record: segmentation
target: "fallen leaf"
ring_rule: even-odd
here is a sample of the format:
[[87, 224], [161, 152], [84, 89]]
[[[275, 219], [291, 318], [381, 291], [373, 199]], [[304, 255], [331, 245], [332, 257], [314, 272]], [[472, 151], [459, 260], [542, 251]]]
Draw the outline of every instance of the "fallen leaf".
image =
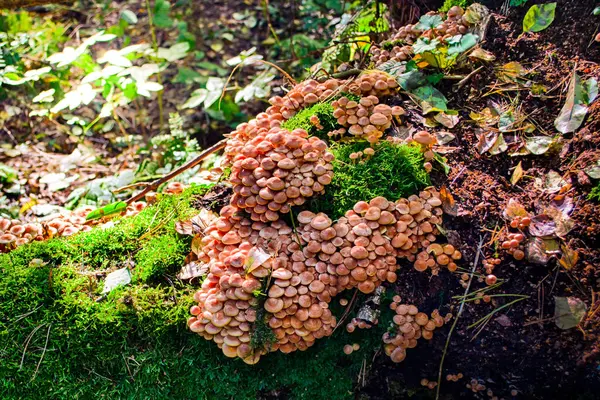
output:
[[584, 172], [591, 178], [596, 179], [600, 179], [600, 160], [599, 160], [593, 165], [589, 166], [584, 169]]
[[445, 213], [452, 216], [457, 216], [458, 212], [458, 206], [455, 201], [452, 195], [446, 187], [447, 186], [442, 186], [440, 190], [440, 196], [442, 203], [442, 208]]
[[563, 134], [573, 132], [579, 128], [583, 122], [587, 113], [589, 104], [594, 100], [598, 93], [597, 81], [593, 78], [582, 84], [581, 80], [575, 70], [574, 70], [570, 81], [566, 100], [564, 105], [554, 123], [556, 129]]
[[523, 32], [539, 32], [549, 27], [554, 20], [555, 16], [556, 2], [552, 3], [542, 4], [536, 4], [531, 7], [526, 14], [523, 21]]
[[450, 142], [455, 139], [455, 135], [447, 131], [440, 131], [433, 133], [436, 138], [438, 144], [440, 145], [444, 145]]
[[478, 141], [476, 147], [480, 154], [482, 154], [486, 152], [492, 148], [496, 142], [498, 138], [498, 133], [494, 131], [490, 131], [488, 132], [483, 132], [478, 135]]
[[494, 61], [497, 57], [492, 53], [488, 51], [478, 47], [469, 53], [468, 57], [471, 59], [479, 59], [488, 62]]
[[457, 125], [460, 119], [461, 118], [457, 115], [452, 115], [441, 112], [434, 116], [434, 119], [441, 124], [446, 127], [450, 129]]
[[561, 175], [556, 172], [551, 170], [549, 171], [544, 180], [543, 185], [544, 190], [548, 193], [555, 193], [560, 191], [562, 187], [566, 186], [568, 183], [563, 179]]
[[502, 133], [499, 133], [497, 139], [493, 146], [489, 149], [489, 153], [493, 155], [497, 155], [504, 152], [508, 149], [508, 146], [506, 142]]
[[541, 214], [531, 218], [531, 223], [528, 228], [529, 232], [532, 236], [541, 237], [547, 237], [554, 236], [556, 231], [556, 225], [554, 220], [545, 214]]
[[181, 268], [180, 272], [176, 275], [178, 279], [183, 280], [188, 280], [194, 278], [205, 276], [208, 272], [208, 264], [201, 263], [197, 262], [191, 262]]
[[537, 237], [533, 237], [528, 239], [526, 247], [527, 260], [531, 263], [539, 265], [547, 265], [551, 258], [559, 253], [559, 245], [557, 239], [544, 239]]
[[529, 215], [523, 206], [515, 199], [511, 198], [508, 202], [503, 212], [504, 219], [511, 220], [517, 217], [524, 217]]
[[502, 326], [505, 327], [509, 327], [513, 325], [510, 319], [505, 315], [503, 314], [499, 316], [494, 320]]
[[193, 228], [191, 220], [188, 220], [184, 221], [176, 221], [175, 224], [175, 231], [182, 235], [193, 235]]
[[108, 293], [117, 287], [123, 285], [128, 285], [131, 281], [131, 275], [128, 268], [124, 266], [124, 268], [119, 269], [108, 274], [105, 279], [104, 283], [104, 287], [102, 293], [104, 294]]
[[587, 312], [587, 307], [583, 301], [574, 297], [555, 297], [555, 313], [554, 313], [556, 325], [561, 329], [566, 330], [575, 327], [580, 324]]
[[559, 260], [560, 265], [564, 267], [567, 270], [571, 270], [577, 263], [579, 258], [579, 254], [576, 250], [572, 250], [566, 245], [562, 245], [561, 248], [562, 252], [562, 256]]
[[499, 120], [499, 115], [495, 111], [488, 107], [486, 107], [479, 113], [474, 112], [470, 112], [469, 117], [474, 121], [481, 127], [486, 127], [495, 125]]
[[551, 146], [554, 140], [553, 138], [544, 136], [535, 136], [525, 139], [526, 144], [525, 146], [531, 153], [535, 155], [539, 155], [543, 154], [547, 152]]
[[522, 78], [526, 75], [527, 71], [520, 63], [512, 61], [496, 69], [498, 79], [502, 81], [508, 83], [515, 82], [519, 79]]
[[198, 255], [202, 250], [202, 244], [201, 242], [203, 238], [203, 235], [198, 234], [192, 239], [191, 246], [191, 250], [194, 254]]
[[246, 261], [245, 266], [245, 270], [246, 274], [250, 273], [263, 264], [271, 257], [269, 254], [262, 249], [257, 247], [253, 247], [249, 252]]
[[520, 161], [517, 166], [515, 168], [512, 175], [511, 179], [511, 183], [513, 186], [523, 177], [524, 173], [523, 169], [522, 168], [522, 164]]

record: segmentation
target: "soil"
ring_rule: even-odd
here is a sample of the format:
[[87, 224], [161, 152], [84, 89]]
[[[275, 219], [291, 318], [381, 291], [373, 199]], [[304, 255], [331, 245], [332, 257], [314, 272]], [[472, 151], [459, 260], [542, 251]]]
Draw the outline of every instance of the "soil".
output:
[[[467, 327], [509, 301], [510, 297], [498, 297], [491, 303], [465, 303], [464, 310], [449, 341], [442, 376], [441, 398], [582, 398], [596, 398], [600, 385], [598, 369], [598, 339], [591, 331], [599, 322], [590, 320], [585, 329], [560, 330], [554, 322], [554, 296], [572, 296], [581, 299], [589, 306], [600, 282], [596, 266], [600, 260], [599, 236], [600, 205], [585, 200], [591, 188], [589, 179], [579, 170], [600, 158], [598, 128], [600, 123], [598, 102], [591, 107], [584, 126], [575, 134], [564, 135], [560, 140], [561, 148], [540, 156], [510, 157], [505, 153], [498, 155], [480, 154], [477, 149], [477, 129], [469, 117], [469, 111], [481, 111], [491, 101], [515, 101], [542, 132], [555, 133], [553, 123], [563, 105], [569, 78], [575, 66], [580, 76], [599, 78], [600, 45], [592, 41], [600, 21], [592, 12], [595, 1], [558, 1], [555, 22], [544, 31], [519, 37], [524, 14], [531, 5], [540, 1], [531, 1], [523, 8], [510, 8], [507, 15], [499, 14], [503, 1], [488, 5], [494, 13], [483, 48], [496, 55], [495, 66], [516, 60], [532, 72], [534, 81], [549, 88], [545, 96], [534, 97], [529, 91], [508, 91], [483, 98], [497, 80], [492, 66], [488, 66], [474, 75], [467, 85], [455, 92], [451, 81], [441, 90], [449, 99], [449, 108], [460, 110], [461, 122], [450, 131], [458, 138], [449, 144], [460, 149], [447, 156], [451, 171], [448, 176], [434, 174], [434, 186], [448, 186], [458, 206], [458, 216], [444, 218], [449, 241], [458, 245], [464, 256], [463, 268], [472, 269], [479, 242], [483, 238], [482, 254], [487, 258], [499, 256], [501, 263], [494, 268], [494, 274], [505, 282], [494, 293], [526, 295], [530, 298], [500, 310], [477, 336], [475, 328]], [[546, 265], [535, 265], [525, 260], [519, 261], [490, 243], [491, 231], [507, 225], [501, 214], [510, 198], [517, 200], [533, 213], [552, 200], [552, 195], [543, 193], [535, 184], [533, 177], [540, 177], [553, 169], [573, 185], [570, 192], [575, 205], [572, 215], [576, 225], [567, 237], [568, 245], [579, 253], [579, 263], [568, 272], [553, 259]], [[357, 388], [357, 397], [363, 399], [435, 398], [435, 391], [420, 386], [422, 378], [436, 382], [441, 358], [450, 328], [446, 327], [430, 341], [409, 350], [406, 360], [396, 365], [383, 355], [375, 358], [364, 386]], [[398, 275], [398, 283], [393, 289], [407, 301], [419, 305], [421, 311], [441, 310], [443, 315], [450, 310], [456, 316], [458, 302], [451, 297], [464, 295], [465, 290], [447, 270], [429, 279], [407, 264]], [[512, 170], [520, 160], [526, 176], [516, 185], [511, 185]], [[447, 382], [446, 374], [464, 374], [458, 382]], [[485, 390], [476, 392], [469, 388], [474, 383], [485, 385]], [[470, 291], [486, 286], [474, 278]], [[481, 257], [475, 270], [484, 275]]]

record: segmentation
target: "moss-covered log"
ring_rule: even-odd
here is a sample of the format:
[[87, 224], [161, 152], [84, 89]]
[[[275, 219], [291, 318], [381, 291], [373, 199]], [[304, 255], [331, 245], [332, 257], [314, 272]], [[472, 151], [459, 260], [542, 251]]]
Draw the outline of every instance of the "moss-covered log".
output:
[[[196, 286], [180, 282], [175, 277], [189, 251], [190, 238], [176, 234], [175, 223], [197, 213], [190, 205], [193, 196], [206, 192], [207, 186], [188, 189], [182, 196], [166, 196], [156, 205], [148, 207], [135, 217], [123, 219], [110, 229], [97, 229], [66, 239], [57, 239], [26, 245], [0, 257], [0, 399], [35, 398], [71, 399], [78, 398], [228, 398], [245, 399], [256, 398], [258, 393], [286, 389], [295, 393], [294, 398], [336, 398], [351, 397], [352, 383], [361, 366], [363, 354], [344, 355], [340, 349], [350, 340], [343, 329], [339, 329], [334, 337], [322, 341], [308, 351], [289, 355], [277, 353], [264, 358], [259, 365], [249, 366], [238, 360], [226, 359], [216, 345], [190, 332], [185, 325]], [[102, 298], [103, 277], [109, 272], [127, 265], [131, 267], [132, 283], [116, 289]], [[375, 338], [370, 348], [362, 341], [365, 352], [379, 345], [377, 333], [369, 331], [370, 340]], [[355, 333], [352, 340], [362, 340]]]

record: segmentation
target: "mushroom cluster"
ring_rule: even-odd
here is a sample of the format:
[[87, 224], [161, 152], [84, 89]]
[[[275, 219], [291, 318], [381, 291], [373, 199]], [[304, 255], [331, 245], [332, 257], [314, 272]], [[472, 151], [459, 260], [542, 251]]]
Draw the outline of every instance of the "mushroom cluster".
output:
[[376, 96], [380, 98], [391, 95], [393, 93], [397, 90], [399, 86], [395, 78], [383, 71], [373, 70], [374, 71], [364, 72], [355, 79], [344, 85], [347, 87], [346, 91], [352, 94], [363, 97], [368, 96]]
[[11, 251], [14, 248], [25, 244], [35, 240], [44, 240], [43, 229], [40, 224], [32, 223], [23, 224], [20, 220], [13, 220], [6, 218], [0, 218], [0, 253]]
[[457, 264], [454, 262], [462, 258], [462, 254], [451, 244], [445, 244], [431, 243], [425, 250], [418, 253], [413, 267], [418, 271], [422, 272], [430, 268], [433, 275], [437, 275], [442, 267], [446, 268], [451, 272], [455, 272], [457, 269]]
[[445, 21], [443, 14], [432, 11], [425, 14], [428, 16], [438, 16], [442, 18], [442, 22], [433, 28], [425, 30], [421, 29], [421, 24], [410, 24], [399, 28], [392, 38], [388, 42], [394, 45], [389, 51], [377, 46], [373, 46], [370, 51], [375, 66], [378, 66], [388, 61], [392, 60], [400, 62], [409, 60], [413, 53], [412, 45], [421, 37], [431, 40], [446, 41], [456, 35], [466, 34], [472, 25], [464, 15], [465, 11], [459, 6], [453, 6], [447, 13]]
[[[279, 350], [286, 353], [297, 350], [306, 350], [317, 339], [332, 334], [336, 321], [329, 308], [329, 304], [336, 295], [346, 289], [357, 288], [364, 293], [372, 293], [383, 281], [396, 282], [397, 257], [406, 257], [413, 262], [419, 248], [430, 245], [438, 232], [434, 225], [441, 222], [441, 203], [438, 191], [429, 187], [418, 195], [392, 202], [379, 196], [368, 202], [360, 201], [341, 218], [334, 222], [326, 214], [303, 211], [296, 216], [297, 226], [295, 232], [281, 219], [262, 221], [252, 219], [232, 196], [231, 205], [222, 208], [220, 215], [204, 231], [197, 258], [208, 265], [208, 274], [194, 299], [198, 304], [191, 309], [192, 316], [188, 321], [189, 328], [207, 339], [215, 341], [227, 356], [240, 358], [252, 365], [266, 352]], [[257, 323], [267, 323], [277, 340], [272, 345], [253, 348], [250, 343]], [[266, 295], [264, 303], [258, 300], [261, 294]], [[257, 315], [264, 315], [264, 320], [257, 322]]]
[[394, 45], [389, 51], [376, 46], [373, 46], [370, 51], [371, 55], [371, 59], [375, 66], [378, 66], [388, 61], [394, 61], [398, 62], [410, 60], [413, 54], [413, 49], [411, 45], [403, 45], [405, 46]]
[[390, 304], [390, 308], [397, 314], [393, 316], [394, 332], [386, 332], [383, 336], [384, 348], [386, 355], [388, 355], [394, 363], [402, 362], [406, 356], [406, 349], [416, 347], [418, 338], [423, 338], [426, 340], [431, 340], [435, 329], [441, 327], [453, 316], [449, 313], [445, 318], [440, 315], [438, 310], [434, 310], [431, 314], [431, 316], [419, 311], [415, 305], [401, 304], [401, 300], [399, 296], [394, 296], [394, 301]]
[[[85, 206], [72, 211], [66, 211], [49, 219], [42, 222], [32, 222], [26, 223], [19, 220], [13, 220], [6, 218], [0, 218], [0, 253], [10, 251], [17, 247], [33, 241], [41, 241], [60, 236], [64, 237], [91, 230], [93, 225], [99, 224], [101, 220], [86, 221], [86, 217], [94, 208], [90, 206]], [[122, 214], [124, 216], [131, 216], [135, 215], [145, 207], [146, 203], [136, 202], [127, 207]]]
[[400, 116], [405, 114], [405, 111], [399, 106], [390, 107], [389, 105], [379, 104], [379, 100], [377, 96], [372, 95], [361, 98], [358, 102], [351, 100], [344, 96], [332, 103], [334, 110], [333, 116], [336, 118], [338, 123], [345, 128], [330, 133], [333, 135], [348, 133], [355, 137], [364, 137], [371, 143], [375, 143], [382, 137], [385, 130], [390, 127], [393, 116]]
[[276, 127], [261, 133], [247, 142], [233, 160], [229, 181], [232, 183], [234, 194], [230, 202], [241, 209], [245, 209], [250, 215], [252, 220], [265, 222], [278, 220], [280, 215], [289, 212], [291, 206], [304, 204], [306, 200], [314, 195], [323, 193], [325, 186], [331, 183], [333, 175], [333, 154], [327, 151], [327, 144], [316, 137], [308, 137], [308, 133], [302, 129], [296, 129], [292, 132]]

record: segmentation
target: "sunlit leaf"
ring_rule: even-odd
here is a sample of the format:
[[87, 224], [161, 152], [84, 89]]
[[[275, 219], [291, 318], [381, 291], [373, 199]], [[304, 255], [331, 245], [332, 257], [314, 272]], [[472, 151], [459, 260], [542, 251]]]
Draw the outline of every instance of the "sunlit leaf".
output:
[[421, 101], [421, 105], [424, 114], [433, 111], [447, 111], [447, 100], [443, 94], [439, 90], [432, 86], [426, 85], [418, 88], [411, 92], [414, 95]]
[[521, 78], [522, 78], [526, 75], [527, 71], [520, 63], [512, 61], [502, 66], [497, 68], [497, 76], [501, 81], [509, 83], [514, 82]]
[[529, 215], [523, 206], [515, 199], [511, 198], [508, 202], [503, 212], [504, 219], [511, 220], [517, 217], [524, 217]]
[[136, 14], [132, 11], [128, 9], [123, 9], [120, 14], [120, 18], [127, 22], [129, 24], [137, 24], [138, 20]]
[[183, 267], [176, 275], [178, 279], [183, 280], [187, 280], [199, 277], [205, 276], [208, 272], [209, 268], [208, 264], [201, 263], [197, 262], [190, 262]]
[[594, 164], [585, 168], [584, 171], [588, 176], [594, 179], [600, 179], [600, 160], [599, 160]]
[[519, 162], [517, 166], [515, 168], [512, 175], [511, 179], [511, 183], [513, 186], [523, 177], [524, 173], [521, 162]]
[[89, 213], [86, 217], [87, 221], [101, 218], [123, 212], [127, 207], [127, 203], [122, 201], [112, 203], [100, 208], [93, 211]]
[[538, 32], [543, 30], [550, 26], [555, 17], [556, 3], [549, 3], [545, 4], [536, 4], [531, 7], [526, 14], [523, 21], [523, 32]]
[[458, 216], [458, 206], [455, 201], [452, 195], [446, 186], [442, 186], [440, 190], [440, 198], [442, 202], [442, 208], [445, 213], [452, 216]]
[[208, 90], [204, 89], [205, 88], [201, 88], [195, 90], [190, 97], [182, 106], [182, 108], [193, 108], [197, 107], [202, 104], [207, 97], [208, 95]]
[[37, 96], [35, 96], [32, 100], [32, 102], [35, 103], [52, 102], [54, 99], [53, 94], [54, 96], [55, 90], [56, 89], [50, 89], [48, 90], [40, 92]]
[[508, 148], [508, 146], [506, 142], [502, 133], [499, 133], [497, 139], [492, 147], [489, 149], [489, 153], [493, 155], [497, 155], [502, 153], [506, 151]]
[[126, 267], [112, 272], [107, 275], [105, 279], [102, 293], [106, 294], [110, 292], [119, 286], [123, 286], [129, 284], [131, 281], [131, 275], [128, 268]]
[[551, 146], [554, 140], [552, 137], [542, 136], [536, 136], [530, 137], [525, 139], [526, 143], [525, 146], [532, 154], [539, 155], [543, 154], [547, 152]]
[[590, 98], [595, 98], [597, 94], [597, 83], [594, 81], [582, 85], [581, 79], [574, 70], [569, 86], [565, 103], [554, 123], [557, 130], [562, 133], [566, 133], [573, 132], [580, 127], [587, 113]]
[[564, 267], [566, 270], [570, 270], [576, 265], [579, 259], [579, 253], [575, 250], [571, 250], [567, 245], [562, 245], [561, 248], [562, 252], [562, 256], [559, 260], [560, 265]]
[[464, 52], [470, 49], [476, 45], [478, 41], [478, 36], [472, 33], [468, 33], [463, 35], [457, 35], [459, 39], [453, 42], [449, 42], [448, 55], [459, 54]]
[[453, 115], [440, 112], [434, 116], [434, 118], [437, 122], [450, 129], [457, 125], [460, 119], [461, 118], [457, 115]]
[[481, 48], [478, 48], [469, 53], [468, 57], [471, 59], [479, 59], [488, 62], [494, 61], [497, 57], [492, 53], [488, 51]]
[[440, 15], [436, 14], [432, 15], [424, 15], [420, 17], [419, 21], [415, 26], [415, 28], [424, 31], [435, 28], [440, 25], [443, 21]]

